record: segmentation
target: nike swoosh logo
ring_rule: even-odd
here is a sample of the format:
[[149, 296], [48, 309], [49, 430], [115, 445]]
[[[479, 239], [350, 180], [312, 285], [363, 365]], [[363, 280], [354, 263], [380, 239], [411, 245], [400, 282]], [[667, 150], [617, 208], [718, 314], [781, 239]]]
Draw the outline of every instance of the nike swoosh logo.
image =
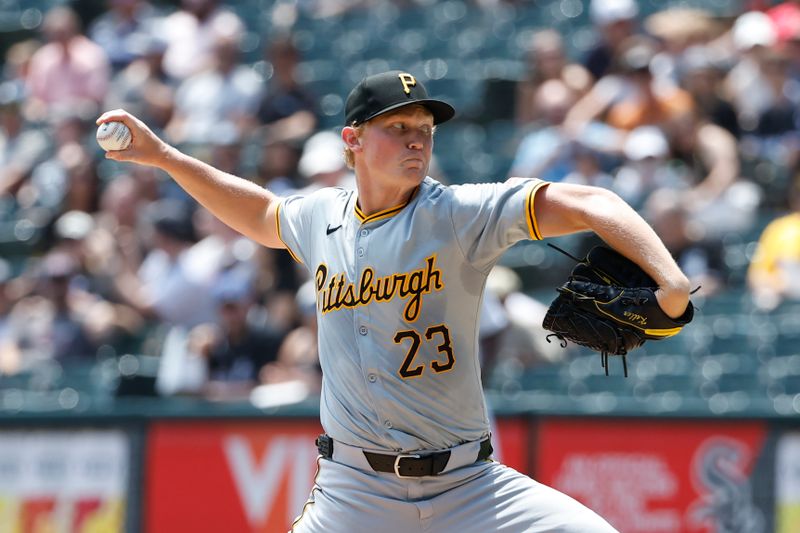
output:
[[335, 227], [331, 227], [331, 226], [329, 223], [326, 230], [326, 234], [329, 235], [333, 233], [342, 227], [342, 225], [341, 224]]

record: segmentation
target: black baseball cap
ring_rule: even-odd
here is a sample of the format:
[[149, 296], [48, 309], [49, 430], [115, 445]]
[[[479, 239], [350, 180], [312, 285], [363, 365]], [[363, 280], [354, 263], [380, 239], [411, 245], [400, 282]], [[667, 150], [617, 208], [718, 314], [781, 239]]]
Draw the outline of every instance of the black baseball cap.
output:
[[419, 104], [424, 106], [433, 114], [434, 124], [439, 124], [451, 119], [455, 114], [455, 109], [449, 104], [443, 101], [429, 98], [427, 91], [422, 83], [414, 76], [399, 69], [369, 76], [361, 80], [350, 93], [345, 104], [345, 125], [361, 124], [379, 115], [410, 104]]

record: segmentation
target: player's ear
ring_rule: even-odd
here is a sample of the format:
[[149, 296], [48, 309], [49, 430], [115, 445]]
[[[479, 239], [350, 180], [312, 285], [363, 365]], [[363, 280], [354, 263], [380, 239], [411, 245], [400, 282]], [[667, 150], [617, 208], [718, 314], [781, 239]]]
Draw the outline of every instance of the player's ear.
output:
[[359, 132], [357, 128], [350, 126], [345, 126], [342, 131], [342, 139], [346, 147], [353, 151], [360, 151], [361, 147], [361, 140]]

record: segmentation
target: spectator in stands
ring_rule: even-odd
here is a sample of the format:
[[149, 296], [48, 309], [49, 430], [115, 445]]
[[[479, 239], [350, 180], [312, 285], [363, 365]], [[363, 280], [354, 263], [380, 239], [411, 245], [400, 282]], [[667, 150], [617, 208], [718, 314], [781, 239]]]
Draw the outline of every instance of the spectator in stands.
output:
[[298, 167], [302, 149], [297, 143], [284, 140], [273, 140], [267, 136], [262, 146], [257, 169], [257, 175], [253, 181], [280, 196], [286, 196], [296, 191], [300, 186], [301, 182]]
[[675, 169], [683, 173], [691, 186], [685, 193], [683, 199], [684, 205], [689, 209], [693, 221], [707, 233], [708, 238], [748, 229], [753, 222], [753, 218], [761, 200], [760, 190], [752, 182], [741, 179], [738, 147], [735, 138], [726, 130], [704, 119], [693, 109], [671, 118], [665, 125]]
[[525, 128], [541, 119], [541, 111], [536, 104], [538, 90], [543, 83], [549, 80], [559, 80], [578, 97], [586, 93], [593, 82], [592, 77], [586, 69], [580, 65], [569, 61], [566, 55], [562, 37], [556, 30], [548, 29], [536, 32], [532, 37], [529, 48], [526, 53], [526, 77], [517, 84], [515, 119], [518, 126]]
[[19, 366], [18, 353], [15, 344], [10, 339], [8, 320], [9, 313], [12, 306], [12, 300], [9, 293], [8, 287], [8, 283], [12, 278], [12, 268], [10, 263], [0, 257], [0, 376], [13, 374], [17, 372]]
[[105, 108], [123, 108], [139, 113], [150, 120], [153, 127], [160, 131], [168, 124], [173, 114], [175, 85], [163, 68], [163, 60], [166, 49], [166, 42], [158, 36], [137, 34], [131, 45], [131, 52], [136, 54], [130, 63], [113, 77], [105, 104]]
[[771, 88], [773, 96], [771, 103], [759, 115], [756, 130], [756, 134], [761, 137], [777, 137], [791, 133], [797, 134], [800, 127], [800, 115], [797, 110], [800, 105], [800, 93], [794, 81], [789, 78], [789, 59], [784, 52], [777, 49], [766, 50], [762, 58], [762, 71]]
[[154, 7], [146, 0], [106, 0], [106, 11], [96, 18], [88, 28], [88, 36], [96, 43], [103, 48], [108, 56], [113, 71], [117, 72], [125, 67], [139, 56], [139, 46], [137, 41], [151, 33], [157, 16]]
[[787, 44], [800, 38], [800, 4], [795, 0], [787, 0], [783, 2], [779, 2], [765, 11], [772, 21], [775, 29], [778, 42], [782, 44]]
[[781, 3], [771, 8], [766, 11], [767, 15], [771, 18], [776, 29], [778, 44], [789, 60], [789, 77], [800, 84], [800, 4], [795, 0], [790, 0]]
[[601, 120], [612, 127], [626, 132], [643, 125], [662, 125], [671, 118], [692, 108], [693, 104], [691, 96], [685, 91], [664, 79], [656, 79], [651, 72], [651, 63], [657, 51], [657, 44], [649, 38], [636, 37], [622, 43], [618, 59], [620, 73], [605, 76], [597, 82], [587, 94], [576, 103], [569, 113], [565, 121], [566, 127], [573, 132], [581, 132], [588, 124]]
[[35, 52], [31, 59], [27, 80], [28, 98], [28, 116], [36, 121], [46, 119], [55, 112], [67, 110], [88, 117], [96, 113], [107, 93], [111, 71], [107, 55], [102, 48], [82, 34], [78, 16], [69, 6], [58, 6], [51, 9], [45, 14], [42, 29], [47, 42]]
[[164, 18], [157, 31], [165, 40], [167, 44], [164, 59], [164, 69], [171, 78], [180, 81], [214, 66], [215, 61], [214, 47], [220, 38], [230, 40], [241, 36], [245, 26], [240, 18], [230, 9], [220, 6], [219, 0], [181, 0], [181, 8]]
[[[21, 86], [10, 82], [0, 83], [0, 212], [11, 213], [13, 204], [12, 197], [16, 195], [20, 187], [29, 177], [34, 167], [45, 159], [49, 146], [47, 138], [43, 131], [27, 127], [21, 112], [24, 96]], [[5, 209], [1, 209], [4, 204], [8, 205]]]
[[[255, 342], [261, 340], [264, 332], [277, 335], [283, 330], [272, 325], [278, 321], [260, 305], [253, 305], [262, 292], [254, 282], [261, 266], [257, 263], [257, 246], [213, 217], [202, 207], [196, 210], [191, 218], [198, 242], [184, 244], [178, 260], [184, 278], [172, 288], [173, 296], [190, 301], [191, 305], [204, 309], [205, 320], [198, 312], [193, 318], [194, 322], [178, 322], [161, 319], [155, 323], [165, 327], [157, 328], [148, 339], [161, 341], [157, 348], [161, 357], [157, 385], [158, 392], [166, 396], [180, 393], [205, 394], [216, 399], [242, 399], [254, 385], [245, 375], [252, 364], [238, 358], [237, 354], [242, 351], [246, 357]], [[217, 352], [227, 354], [214, 364], [210, 366], [208, 356]], [[199, 291], [203, 294], [181, 295], [185, 291]], [[241, 301], [231, 301], [236, 296], [241, 296]], [[161, 199], [156, 204], [171, 203]]]
[[256, 262], [256, 254], [257, 246], [250, 240], [221, 222], [204, 208], [200, 207], [195, 210], [193, 218], [199, 241], [194, 244], [189, 252], [190, 259], [196, 264], [195, 270], [202, 278], [211, 280], [212, 288], [218, 283], [218, 279], [228, 270], [235, 267], [242, 277], [250, 279], [256, 276], [256, 271], [259, 267]]
[[758, 116], [755, 131], [747, 137], [749, 155], [755, 155], [759, 158], [768, 161], [784, 176], [800, 161], [800, 80], [794, 80], [789, 77], [789, 59], [784, 52], [778, 49], [764, 50], [761, 56], [761, 71], [772, 92], [772, 98]]
[[309, 194], [315, 190], [324, 187], [340, 187], [355, 190], [355, 176], [347, 167], [343, 159], [344, 145], [339, 135], [329, 131], [323, 131], [315, 134], [306, 141], [298, 167], [299, 172], [307, 181], [307, 185], [299, 190], [299, 194]]
[[548, 332], [541, 326], [547, 309], [546, 305], [522, 292], [522, 284], [518, 274], [508, 267], [496, 265], [487, 279], [487, 304], [482, 307], [480, 337], [483, 376], [489, 378], [497, 367], [508, 365], [521, 369], [563, 361], [570, 351], [562, 349], [559, 343], [549, 343], [546, 339]]
[[95, 230], [95, 220], [89, 213], [79, 210], [70, 210], [59, 216], [54, 223], [52, 229], [54, 241], [50, 251], [58, 251], [70, 256], [77, 266], [77, 272], [85, 278], [84, 289], [94, 280], [89, 279], [90, 275], [86, 264], [87, 260], [85, 245], [87, 237]]
[[560, 181], [566, 175], [574, 170], [573, 145], [571, 138], [563, 126], [566, 114], [576, 100], [576, 94], [560, 80], [553, 79], [545, 82], [540, 86], [534, 96], [533, 107], [540, 118], [534, 129], [521, 140], [511, 167], [511, 176], [537, 177], [550, 181]]
[[633, 0], [591, 0], [589, 12], [592, 23], [598, 34], [597, 42], [585, 56], [583, 63], [596, 81], [612, 72], [618, 55], [625, 40], [637, 33], [638, 4]]
[[299, 325], [301, 320], [297, 306], [296, 294], [303, 282], [308, 279], [308, 275], [290, 255], [282, 250], [271, 249], [264, 247], [257, 247], [253, 259], [256, 266], [255, 275], [255, 283], [264, 312], [271, 326], [286, 333]]
[[725, 77], [724, 87], [736, 108], [740, 125], [745, 132], [752, 132], [756, 130], [759, 118], [774, 102], [776, 95], [764, 70], [765, 62], [770, 50], [777, 43], [777, 35], [774, 25], [768, 15], [758, 11], [751, 11], [738, 16], [730, 32], [734, 55], [732, 59], [736, 62]]
[[[49, 252], [67, 255], [75, 265], [74, 287], [83, 295], [84, 302], [91, 302], [92, 312], [87, 327], [94, 338], [102, 338], [107, 343], [114, 345], [120, 344], [138, 336], [144, 326], [142, 316], [130, 306], [115, 301], [114, 278], [116, 274], [115, 267], [119, 259], [113, 245], [98, 249], [98, 229], [95, 217], [82, 210], [70, 210], [59, 217], [53, 225], [54, 243]], [[123, 234], [114, 234], [111, 240], [123, 238]]]
[[2, 71], [2, 79], [17, 86], [20, 94], [27, 94], [27, 81], [29, 74], [31, 61], [36, 52], [42, 45], [37, 39], [28, 39], [11, 44], [6, 51]]
[[707, 297], [717, 293], [728, 285], [727, 279], [729, 272], [724, 260], [724, 249], [721, 239], [706, 236], [692, 220], [690, 212], [679, 189], [663, 187], [650, 194], [640, 209], [644, 217], [652, 226], [674, 258], [689, 279], [692, 287], [701, 287], [703, 295]]
[[[100, 209], [93, 217], [94, 228], [87, 236], [85, 242], [87, 261], [93, 278], [107, 280], [112, 287], [113, 299], [128, 303], [132, 296], [126, 292], [118, 294], [118, 283], [125, 287], [138, 286], [128, 279], [134, 277], [142, 262], [142, 256], [150, 253], [152, 239], [148, 240], [148, 233], [152, 233], [152, 197], [146, 192], [150, 185], [146, 180], [149, 174], [145, 173], [140, 176], [129, 174], [119, 174], [105, 186], [100, 199]], [[173, 205], [174, 200], [165, 201], [163, 205]], [[134, 173], [139, 169], [131, 169]]]
[[262, 88], [262, 81], [252, 69], [240, 63], [239, 45], [241, 34], [214, 36], [212, 51], [212, 68], [189, 76], [180, 85], [175, 95], [175, 107], [173, 116], [165, 130], [174, 143], [190, 143], [202, 145], [216, 142], [220, 137], [238, 139], [243, 136], [252, 116], [256, 111]]
[[17, 196], [20, 209], [39, 209], [36, 218], [48, 222], [67, 210], [76, 209], [92, 212], [96, 211], [99, 198], [99, 182], [93, 158], [85, 144], [89, 123], [77, 112], [66, 111], [52, 114], [50, 120], [52, 137], [54, 144], [48, 151], [49, 157], [36, 166], [31, 173], [30, 178], [21, 185]]
[[254, 305], [254, 290], [248, 274], [233, 269], [223, 274], [212, 291], [219, 310], [219, 319], [216, 323], [197, 326], [190, 334], [189, 341], [190, 350], [204, 358], [208, 366], [208, 381], [203, 389], [206, 396], [215, 399], [240, 399], [246, 397], [259, 380], [260, 372], [264, 366], [276, 360], [283, 336], [280, 332], [257, 320], [257, 313], [252, 312]]
[[143, 193], [141, 181], [128, 174], [119, 174], [105, 186], [100, 199], [100, 211], [96, 217], [96, 225], [105, 228], [110, 236], [115, 236], [119, 238], [125, 238], [129, 232], [134, 232], [139, 225], [140, 217], [148, 202]]
[[99, 207], [100, 191], [101, 184], [95, 163], [88, 151], [84, 151], [75, 154], [74, 160], [67, 161], [67, 187], [61, 209], [62, 212], [77, 210], [89, 213], [95, 213]]
[[[87, 222], [86, 213], [74, 212], [65, 213], [55, 224], [57, 233], [66, 233], [59, 229], [59, 224], [70, 218], [85, 229], [74, 228], [69, 231], [73, 238], [78, 238], [81, 232], [86, 232], [80, 243], [83, 266], [92, 285], [106, 298], [122, 306], [125, 299], [118, 295], [117, 286], [120, 277], [124, 278], [126, 269], [133, 269], [139, 265], [142, 246], [137, 232], [145, 226], [142, 219], [147, 211], [147, 201], [143, 197], [141, 184], [130, 175], [122, 174], [110, 181], [103, 191], [100, 200], [100, 209]], [[129, 305], [131, 314], [135, 313], [138, 321], [142, 321], [142, 316]], [[139, 324], [138, 329], [142, 328], [144, 324]]]
[[126, 262], [117, 280], [117, 288], [123, 300], [147, 318], [161, 321], [167, 324], [190, 328], [202, 323], [213, 322], [216, 318], [216, 306], [210, 294], [211, 281], [208, 277], [207, 266], [194, 261], [189, 253], [192, 246], [198, 239], [192, 217], [192, 211], [186, 205], [174, 200], [159, 200], [148, 207], [152, 228], [151, 247], [139, 266], [134, 259]]
[[265, 90], [256, 114], [259, 123], [268, 126], [269, 135], [273, 142], [287, 140], [296, 141], [305, 139], [313, 133], [318, 123], [317, 97], [301, 84], [298, 78], [297, 67], [301, 56], [288, 35], [271, 40], [265, 50], [265, 59], [272, 67], [272, 75], [267, 82]]
[[264, 366], [260, 373], [260, 381], [264, 384], [273, 384], [297, 381], [305, 385], [306, 389], [318, 393], [321, 386], [321, 369], [319, 365], [317, 335], [316, 306], [316, 292], [312, 281], [308, 281], [300, 287], [296, 296], [298, 309], [301, 316], [301, 322], [299, 326], [289, 332], [280, 346], [276, 360]]
[[784, 299], [800, 300], [800, 174], [797, 174], [789, 191], [789, 205], [791, 212], [772, 221], [764, 230], [759, 238], [756, 251], [747, 273], [747, 283], [755, 304], [760, 308], [770, 310], [776, 308]]
[[6, 292], [6, 284], [12, 277], [12, 267], [10, 263], [4, 259], [0, 257], [0, 338], [2, 338], [2, 333], [9, 309], [10, 309], [8, 295]]
[[243, 156], [244, 140], [241, 136], [241, 133], [230, 129], [225, 129], [212, 136], [211, 142], [205, 148], [209, 153], [207, 160], [214, 166], [226, 172], [236, 175], [241, 175], [246, 174], [244, 166], [245, 162]]
[[615, 151], [622, 142], [623, 136], [617, 132], [598, 124], [590, 124], [574, 135], [564, 124], [565, 118], [576, 99], [576, 94], [560, 80], [554, 79], [545, 82], [540, 86], [535, 96], [534, 105], [541, 118], [539, 122], [532, 125], [532, 129], [520, 142], [511, 166], [511, 175], [536, 177], [550, 181], [561, 181], [567, 178], [574, 183], [591, 183], [604, 186], [608, 185], [610, 181], [601, 168], [598, 152]]
[[670, 146], [665, 134], [657, 126], [642, 126], [635, 129], [627, 135], [623, 151], [625, 161], [615, 174], [611, 188], [637, 210], [642, 208], [649, 196], [657, 190], [665, 188], [675, 191], [687, 191], [691, 185], [686, 174], [676, 172], [670, 163]]
[[721, 25], [717, 22], [712, 12], [699, 8], [673, 6], [651, 14], [644, 21], [643, 27], [648, 35], [657, 39], [660, 45], [660, 49], [653, 61], [652, 68], [655, 78], [667, 78], [676, 84], [679, 80], [679, 70], [687, 50], [696, 47], [706, 48], [709, 43], [718, 38], [723, 31]]
[[712, 50], [706, 46], [697, 45], [686, 50], [677, 66], [679, 83], [692, 97], [695, 103], [695, 107], [702, 118], [727, 130], [738, 140], [741, 135], [736, 109], [724, 93], [722, 85], [724, 74], [723, 66], [714, 58]]
[[91, 331], [100, 332], [103, 328], [90, 324], [95, 310], [92, 298], [78, 288], [74, 281], [79, 269], [73, 258], [62, 252], [53, 252], [42, 258], [35, 292], [23, 298], [15, 304], [9, 315], [7, 332], [12, 350], [17, 352], [20, 370], [30, 369], [43, 362], [54, 360], [67, 364], [80, 360], [93, 360], [101, 339], [93, 336]]
[[613, 177], [604, 170], [601, 155], [594, 150], [578, 143], [573, 149], [574, 166], [573, 170], [566, 175], [562, 181], [566, 183], [573, 183], [585, 185], [591, 185], [611, 189], [613, 182]]

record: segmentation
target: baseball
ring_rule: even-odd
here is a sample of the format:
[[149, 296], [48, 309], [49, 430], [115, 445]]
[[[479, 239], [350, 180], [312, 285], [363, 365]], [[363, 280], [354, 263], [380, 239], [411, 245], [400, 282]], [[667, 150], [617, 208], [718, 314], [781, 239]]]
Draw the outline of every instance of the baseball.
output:
[[96, 134], [96, 138], [99, 145], [106, 151], [113, 151], [124, 150], [130, 145], [132, 138], [131, 132], [127, 126], [121, 122], [105, 122], [99, 126]]

